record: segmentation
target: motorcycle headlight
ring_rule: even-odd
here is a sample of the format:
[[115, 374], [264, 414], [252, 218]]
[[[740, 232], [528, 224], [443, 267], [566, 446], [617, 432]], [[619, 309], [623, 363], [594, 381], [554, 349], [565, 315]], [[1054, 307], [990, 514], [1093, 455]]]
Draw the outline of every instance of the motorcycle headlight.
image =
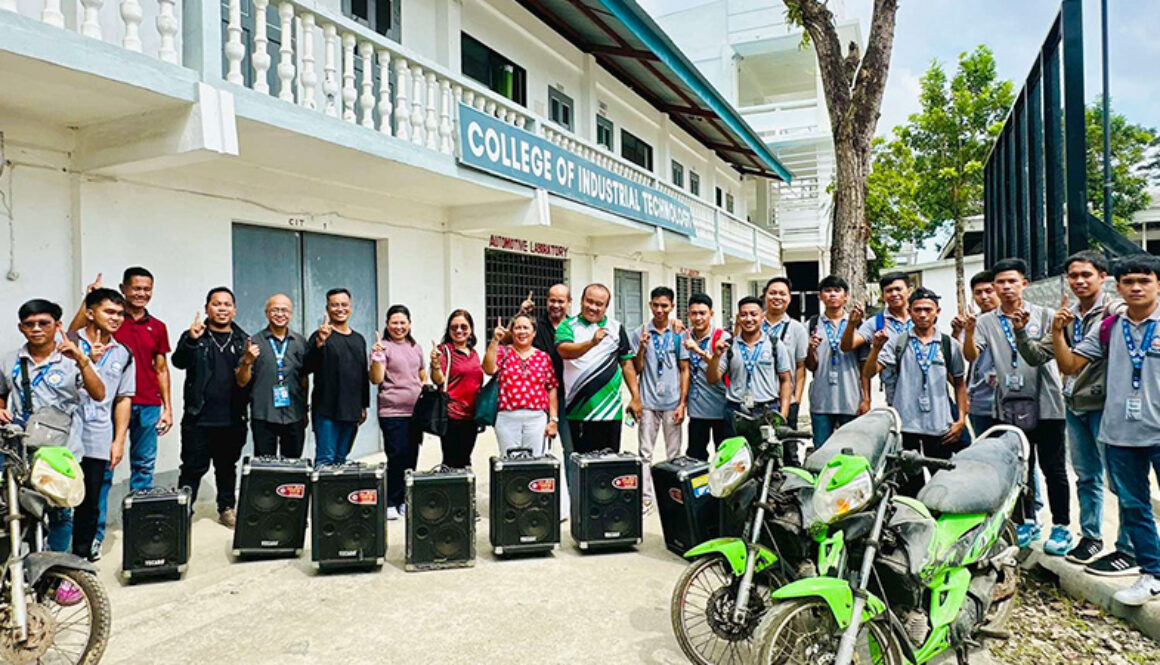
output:
[[873, 481], [868, 467], [858, 470], [851, 474], [848, 466], [840, 463], [836, 464], [832, 462], [819, 476], [811, 501], [812, 514], [817, 523], [829, 524], [846, 515], [864, 508], [872, 500], [874, 492]]
[[713, 496], [720, 498], [728, 496], [746, 480], [753, 465], [753, 459], [751, 450], [748, 445], [743, 442], [739, 445], [731, 446], [723, 445], [715, 452], [710, 462], [711, 469], [708, 480], [710, 492]]

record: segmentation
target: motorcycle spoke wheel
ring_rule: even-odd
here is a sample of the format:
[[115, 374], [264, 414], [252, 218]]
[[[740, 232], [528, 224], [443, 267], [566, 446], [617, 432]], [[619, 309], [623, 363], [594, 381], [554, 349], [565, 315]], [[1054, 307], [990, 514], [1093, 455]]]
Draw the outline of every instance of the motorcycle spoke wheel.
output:
[[[111, 621], [109, 602], [105, 591], [95, 576], [86, 572], [60, 569], [47, 572], [36, 584], [34, 600], [46, 613], [51, 620], [51, 643], [38, 663], [44, 665], [87, 665], [99, 662], [106, 646]], [[72, 589], [75, 602], [65, 598], [68, 589]]]
[[695, 665], [748, 665], [756, 655], [755, 630], [766, 606], [770, 591], [768, 578], [763, 575], [756, 576], [750, 597], [750, 609], [745, 625], [736, 625], [731, 618], [738, 582], [724, 558], [719, 556], [703, 558], [691, 564], [682, 575], [675, 588], [671, 605], [671, 618], [674, 632], [683, 652]]
[[[771, 608], [766, 614], [757, 632], [762, 641], [759, 665], [831, 665], [836, 658], [841, 632], [827, 604], [817, 598], [782, 603]], [[902, 660], [888, 634], [874, 621], [864, 625], [855, 648], [853, 661], [854, 665], [902, 665]]]

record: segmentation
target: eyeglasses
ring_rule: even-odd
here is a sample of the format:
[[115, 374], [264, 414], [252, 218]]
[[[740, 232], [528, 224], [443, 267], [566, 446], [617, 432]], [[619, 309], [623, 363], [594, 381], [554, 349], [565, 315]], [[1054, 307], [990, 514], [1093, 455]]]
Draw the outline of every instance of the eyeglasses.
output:
[[292, 313], [292, 309], [290, 308], [278, 307], [267, 309], [267, 313], [274, 314], [281, 314], [288, 315]]
[[470, 331], [471, 329], [469, 325], [465, 324], [456, 324], [449, 326], [449, 329], [453, 331]]
[[49, 329], [55, 327], [56, 321], [31, 320], [29, 321], [24, 321], [20, 322], [20, 326], [26, 330], [33, 330], [38, 328]]

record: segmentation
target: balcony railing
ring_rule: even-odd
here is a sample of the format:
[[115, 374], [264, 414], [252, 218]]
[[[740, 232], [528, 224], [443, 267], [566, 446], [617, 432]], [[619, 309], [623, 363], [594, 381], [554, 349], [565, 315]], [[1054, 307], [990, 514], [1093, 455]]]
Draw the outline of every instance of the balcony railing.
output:
[[180, 53], [177, 41], [180, 29], [176, 0], [146, 0], [144, 5], [137, 0], [122, 0], [118, 3], [101, 0], [76, 0], [65, 2], [61, 0], [42, 0], [39, 4], [14, 0], [0, 0], [0, 11], [12, 11], [52, 26], [77, 32], [87, 37], [119, 45], [127, 50], [150, 55], [171, 63], [180, 64]]
[[801, 100], [745, 106], [738, 109], [740, 113], [753, 128], [767, 141], [776, 141], [817, 132], [825, 128], [825, 120], [824, 111], [816, 99]]

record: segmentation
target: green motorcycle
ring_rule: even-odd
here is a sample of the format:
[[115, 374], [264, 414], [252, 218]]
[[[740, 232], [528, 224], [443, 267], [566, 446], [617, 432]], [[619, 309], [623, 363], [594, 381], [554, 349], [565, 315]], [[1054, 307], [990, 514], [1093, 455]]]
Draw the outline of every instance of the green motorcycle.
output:
[[[968, 649], [984, 636], [1002, 636], [1001, 628], [1013, 605], [1018, 585], [1017, 540], [1010, 519], [1024, 488], [1029, 452], [1026, 436], [1016, 428], [998, 425], [986, 431], [976, 442], [947, 461], [924, 457], [913, 451], [886, 454], [888, 470], [879, 476], [853, 448], [827, 459], [812, 497], [813, 515], [806, 518], [827, 563], [818, 565], [823, 576], [798, 580], [773, 591], [774, 604], [766, 613], [758, 630], [762, 640], [760, 665], [921, 664], [952, 648], [961, 665], [968, 663]], [[894, 495], [899, 481], [905, 474], [922, 473], [923, 469], [938, 470], [915, 499]], [[845, 497], [816, 501], [823, 487], [847, 488]], [[853, 585], [847, 579], [847, 561], [860, 561]], [[832, 512], [843, 512], [848, 518], [829, 519]]]

